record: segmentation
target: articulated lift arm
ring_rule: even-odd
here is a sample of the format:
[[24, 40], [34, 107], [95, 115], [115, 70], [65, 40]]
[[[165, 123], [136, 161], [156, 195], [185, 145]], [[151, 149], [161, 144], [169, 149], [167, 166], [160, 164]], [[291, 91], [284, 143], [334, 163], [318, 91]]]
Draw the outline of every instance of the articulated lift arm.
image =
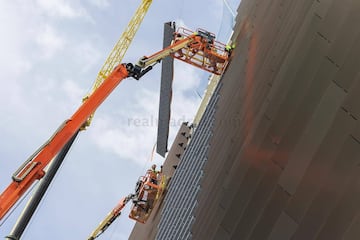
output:
[[34, 182], [42, 178], [45, 174], [44, 169], [49, 163], [59, 152], [77, 131], [82, 128], [91, 115], [102, 103], [118, 85], [124, 79], [128, 77], [132, 77], [138, 80], [145, 74], [152, 69], [153, 66], [169, 55], [210, 72], [217, 74], [224, 70], [227, 62], [227, 55], [219, 54], [219, 51], [214, 48], [214, 44], [208, 41], [213, 40], [209, 35], [199, 31], [200, 34], [178, 34], [182, 39], [175, 39], [173, 44], [166, 48], [148, 57], [141, 58], [138, 64], [134, 65], [130, 63], [118, 65], [108, 77], [94, 91], [72, 116], [61, 125], [50, 139], [44, 144], [13, 174], [11, 183], [0, 196], [0, 219], [2, 219]]
[[128, 196], [121, 199], [120, 201], [113, 210], [108, 213], [108, 214], [102, 222], [100, 222], [99, 226], [94, 230], [88, 238], [88, 240], [93, 240], [102, 234], [113, 222], [121, 213], [121, 211], [126, 205], [126, 204], [136, 196], [135, 194], [129, 194]]
[[135, 188], [135, 194], [130, 194], [126, 197], [121, 199], [115, 208], [110, 212], [107, 215], [100, 223], [87, 239], [89, 240], [93, 240], [98, 237], [114, 222], [116, 218], [120, 216], [121, 211], [130, 200], [132, 200], [132, 207], [130, 213], [128, 217], [140, 223], [145, 223], [149, 216], [158, 199], [162, 196], [167, 180], [166, 176], [162, 174], [155, 176], [147, 172], [146, 176], [141, 176], [137, 182]]

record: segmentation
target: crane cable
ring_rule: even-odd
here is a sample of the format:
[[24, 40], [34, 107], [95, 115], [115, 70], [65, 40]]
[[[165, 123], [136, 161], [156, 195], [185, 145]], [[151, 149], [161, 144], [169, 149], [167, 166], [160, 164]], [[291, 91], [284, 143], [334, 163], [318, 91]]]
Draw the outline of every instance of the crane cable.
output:
[[139, 172], [139, 176], [142, 176], [144, 173], [149, 162], [152, 162], [155, 154], [156, 144], [156, 140], [155, 143], [151, 151], [150, 157], [148, 158], [147, 159], [144, 163], [140, 173]]
[[178, 15], [178, 19], [182, 19], [183, 15], [184, 5], [184, 0], [182, 0], [181, 3], [181, 5], [179, 9], [181, 9], [177, 12], [180, 13]]
[[154, 157], [155, 150], [157, 145], [156, 141], [152, 149], [152, 152], [150, 158], [150, 162], [152, 162]]
[[228, 9], [234, 19], [236, 17], [237, 13], [236, 14], [230, 5], [227, 0], [223, 0], [223, 2], [225, 5], [227, 9]]

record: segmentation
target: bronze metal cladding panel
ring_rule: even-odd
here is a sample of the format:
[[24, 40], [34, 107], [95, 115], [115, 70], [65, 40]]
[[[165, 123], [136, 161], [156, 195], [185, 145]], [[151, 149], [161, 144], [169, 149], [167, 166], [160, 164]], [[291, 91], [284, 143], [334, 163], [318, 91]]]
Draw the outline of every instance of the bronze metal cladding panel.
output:
[[[303, 131], [298, 143], [295, 147], [294, 151], [289, 155], [288, 162], [281, 177], [280, 176], [279, 184], [287, 191], [291, 194], [295, 193], [296, 189], [304, 174], [314, 155], [329, 129], [334, 118], [344, 98], [345, 94], [342, 90], [326, 78], [321, 78], [329, 81], [330, 86], [322, 86], [326, 89], [324, 94], [320, 93], [325, 90], [323, 90], [311, 92], [317, 87], [310, 88], [308, 94], [305, 102], [304, 108], [309, 107], [316, 107], [309, 121], [309, 123]], [[311, 103], [312, 95], [317, 98], [321, 98], [321, 99]], [[303, 120], [303, 116], [299, 115], [296, 118]], [[318, 84], [322, 81], [321, 80], [319, 81], [313, 81]], [[331, 71], [326, 72], [330, 73]]]
[[[324, 226], [328, 223], [340, 220], [341, 219], [332, 219], [332, 213], [336, 212], [336, 206], [344, 195], [344, 191], [350, 183], [351, 176], [358, 173], [356, 168], [360, 162], [359, 158], [360, 156], [360, 145], [356, 142], [348, 135], [344, 143], [339, 146], [340, 151], [335, 158], [334, 164], [332, 165], [320, 186], [319, 190], [315, 195], [314, 199], [307, 210], [297, 230], [292, 239], [296, 240], [305, 239], [341, 239], [344, 231], [347, 228], [350, 221], [340, 222], [338, 224], [334, 224], [332, 229], [327, 228], [327, 232], [321, 231]], [[360, 211], [360, 206], [354, 205], [349, 207], [355, 212]]]
[[342, 106], [345, 111], [353, 118], [358, 120], [359, 118], [360, 120], [360, 103], [359, 99], [360, 91], [360, 80], [359, 75], [356, 80], [347, 97], [345, 100], [344, 105]]
[[347, 91], [349, 90], [354, 83], [354, 82], [358, 77], [359, 70], [358, 65], [358, 64], [360, 60], [360, 45], [358, 44], [360, 40], [360, 34], [358, 34], [353, 45], [352, 46], [351, 50], [344, 61], [339, 70], [339, 71], [335, 77], [334, 81], [341, 87]]
[[269, 236], [267, 240], [290, 240], [293, 235], [297, 229], [298, 225], [295, 221], [284, 212], [282, 212], [280, 216], [274, 224], [272, 231]]
[[[360, 162], [360, 144], [350, 136], [346, 141], [342, 152], [339, 156], [337, 164], [334, 169], [326, 189], [323, 193], [329, 195], [330, 191], [332, 196], [330, 198], [334, 199], [334, 192], [339, 192], [339, 194], [334, 207], [331, 211], [327, 213], [328, 217], [317, 235], [317, 239], [321, 240], [336, 239], [342, 239], [345, 233], [351, 225], [351, 223], [360, 212], [359, 202], [360, 200], [360, 169], [358, 165]], [[322, 196], [326, 198], [326, 195]], [[328, 201], [329, 199], [324, 200]]]
[[326, 136], [320, 145], [301, 181], [287, 207], [286, 211], [296, 222], [300, 222], [320, 188], [321, 185], [325, 178], [329, 173], [331, 167], [334, 163], [335, 157], [340, 151], [339, 147], [348, 137], [357, 122], [351, 118], [342, 110], [338, 110], [337, 114]]
[[230, 238], [229, 234], [220, 224], [217, 228], [213, 239], [216, 239], [229, 240]]
[[349, 225], [347, 230], [346, 231], [342, 240], [351, 240], [358, 239], [358, 238], [360, 235], [360, 214], [357, 214], [357, 215]]
[[243, 236], [245, 232], [249, 232], [249, 237], [243, 239], [260, 240], [267, 239], [273, 227], [276, 220], [280, 215], [283, 207], [289, 199], [290, 195], [283, 190], [283, 189], [279, 187], [275, 187], [271, 196], [269, 200], [264, 204], [265, 208], [261, 210], [261, 214], [257, 218], [256, 223], [250, 226], [250, 231], [244, 228], [248, 224], [239, 225], [233, 234], [231, 239], [242, 239], [238, 236]]
[[[205, 168], [201, 191], [199, 195], [199, 206], [195, 211], [196, 220], [192, 229], [194, 239], [206, 238], [211, 239], [289, 239], [313, 236], [306, 222], [315, 226], [313, 232], [323, 239], [329, 238], [329, 231], [335, 223], [335, 216], [341, 216], [344, 220], [334, 232], [333, 237], [344, 235], [351, 222], [356, 223], [356, 214], [351, 212], [349, 207], [354, 201], [347, 198], [348, 195], [332, 193], [342, 202], [333, 202], [327, 217], [318, 213], [321, 200], [326, 201], [321, 192], [332, 184], [325, 180], [332, 176], [338, 179], [339, 184], [336, 189], [340, 189], [344, 180], [341, 176], [335, 177], [338, 172], [330, 170], [341, 163], [340, 156], [355, 157], [355, 152], [349, 148], [341, 148], [350, 138], [351, 133], [359, 135], [355, 130], [359, 105], [359, 96], [354, 93], [359, 91], [354, 79], [342, 79], [338, 76], [355, 77], [357, 72], [349, 59], [355, 60], [360, 54], [355, 45], [359, 31], [353, 23], [348, 29], [346, 26], [357, 20], [359, 11], [352, 8], [359, 4], [351, 0], [305, 1], [249, 1], [243, 0], [237, 27], [237, 47], [233, 60], [222, 80], [223, 86], [219, 103], [209, 157]], [[242, 34], [241, 28], [246, 20], [250, 28], [246, 34]], [[239, 125], [223, 124], [233, 118], [239, 119]], [[353, 145], [355, 149], [356, 137], [352, 136]], [[323, 228], [316, 221], [325, 224]], [[318, 204], [312, 205], [317, 198]], [[339, 83], [346, 83], [346, 88]], [[220, 225], [213, 230], [216, 223]]]

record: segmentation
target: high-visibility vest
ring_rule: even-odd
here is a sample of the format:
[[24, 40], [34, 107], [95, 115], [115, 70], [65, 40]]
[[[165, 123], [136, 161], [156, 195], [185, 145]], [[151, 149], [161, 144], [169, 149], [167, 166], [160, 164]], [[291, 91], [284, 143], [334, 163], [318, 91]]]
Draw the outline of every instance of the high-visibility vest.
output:
[[158, 179], [157, 178], [158, 171], [155, 170], [155, 171], [151, 169], [150, 168], [147, 172], [150, 178], [154, 179]]

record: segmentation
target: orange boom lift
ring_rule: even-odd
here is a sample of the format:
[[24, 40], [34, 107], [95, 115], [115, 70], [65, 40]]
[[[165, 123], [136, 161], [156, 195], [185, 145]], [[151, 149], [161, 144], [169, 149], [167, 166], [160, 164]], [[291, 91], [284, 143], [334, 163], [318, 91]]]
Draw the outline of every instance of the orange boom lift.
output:
[[44, 169], [66, 144], [86, 123], [89, 118], [118, 85], [125, 78], [132, 77], [138, 80], [164, 58], [170, 56], [212, 73], [219, 75], [225, 70], [228, 60], [228, 54], [225, 50], [225, 45], [215, 41], [215, 35], [202, 29], [193, 32], [181, 27], [175, 34], [173, 42], [170, 46], [150, 56], [141, 58], [138, 63], [134, 65], [130, 63], [126, 64], [119, 64], [105, 80], [93, 92], [82, 104], [70, 118], [64, 121], [49, 140], [45, 143], [32, 155], [28, 158], [12, 176], [12, 183], [0, 194], [0, 219], [2, 219], [35, 181], [41, 179], [45, 174]]

